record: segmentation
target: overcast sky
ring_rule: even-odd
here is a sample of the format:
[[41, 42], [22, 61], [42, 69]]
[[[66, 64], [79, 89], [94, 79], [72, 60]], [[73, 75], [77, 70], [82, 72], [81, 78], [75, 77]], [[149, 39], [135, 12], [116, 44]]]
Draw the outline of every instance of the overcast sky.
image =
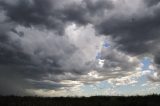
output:
[[135, 95], [139, 94], [144, 95], [154, 93], [160, 94], [160, 0], [0, 0], [0, 95], [27, 95], [50, 96], [80, 96], [103, 95]]

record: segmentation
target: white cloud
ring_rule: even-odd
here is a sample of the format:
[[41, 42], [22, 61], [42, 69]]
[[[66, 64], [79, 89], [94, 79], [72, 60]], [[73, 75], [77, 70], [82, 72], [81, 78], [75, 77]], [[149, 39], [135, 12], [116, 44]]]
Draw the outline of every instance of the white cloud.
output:
[[138, 78], [141, 77], [141, 72], [137, 71], [136, 72], [130, 73], [130, 75], [124, 77], [109, 79], [108, 82], [109, 83], [113, 85], [119, 86], [122, 85], [127, 85], [134, 84], [138, 82]]

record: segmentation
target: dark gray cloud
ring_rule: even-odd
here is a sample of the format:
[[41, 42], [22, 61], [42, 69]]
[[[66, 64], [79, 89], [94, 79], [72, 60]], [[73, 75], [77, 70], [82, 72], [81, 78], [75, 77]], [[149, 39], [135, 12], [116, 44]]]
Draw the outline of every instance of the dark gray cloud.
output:
[[160, 64], [160, 57], [159, 53], [157, 53], [154, 58], [155, 62], [158, 64]]
[[117, 44], [121, 44], [124, 45], [120, 48], [125, 51], [128, 52], [137, 54], [146, 52], [150, 51], [150, 46], [147, 42], [157, 39], [159, 35], [159, 31], [160, 23], [159, 18], [160, 16], [158, 12], [159, 8], [158, 7], [154, 10], [150, 9], [147, 11], [150, 12], [150, 10], [153, 14], [153, 16], [147, 16], [143, 13], [142, 12], [142, 16], [137, 15], [127, 16], [127, 14], [123, 16], [118, 15], [116, 14], [109, 19], [103, 21], [98, 25], [97, 26], [98, 31], [101, 33], [106, 34], [110, 34], [116, 39], [118, 39], [115, 41], [119, 43]]
[[158, 0], [144, 0], [144, 3], [145, 1], [148, 6], [152, 6], [157, 5], [160, 1]]
[[[3, 0], [1, 2], [1, 6], [6, 12], [6, 14], [8, 17], [9, 18], [8, 21], [12, 21], [25, 26], [30, 27], [34, 25], [35, 25], [48, 28], [51, 29], [51, 28], [54, 29], [59, 32], [63, 32], [63, 27], [64, 25], [63, 20], [58, 19], [60, 18], [60, 16], [58, 10], [54, 10], [53, 7], [52, 3], [53, 4], [51, 0], [45, 0], [47, 1], [41, 0], [17, 0], [15, 4], [9, 2], [12, 2]], [[53, 0], [55, 1], [57, 0]]]
[[12, 3], [12, 1], [8, 0], [7, 1], [3, 0], [0, 1], [1, 5], [1, 8], [5, 10], [7, 15], [8, 16], [10, 21], [13, 21], [17, 23], [17, 24], [21, 24], [29, 27], [33, 25], [37, 25], [42, 27], [46, 27], [53, 30], [54, 29], [59, 32], [63, 32], [66, 23], [67, 24], [69, 22], [76, 22], [76, 23], [81, 25], [85, 25], [91, 21], [89, 17], [97, 13], [104, 11], [104, 9], [109, 9], [113, 8], [113, 4], [112, 4], [111, 0], [104, 0], [96, 1], [98, 0], [93, 1], [89, 0], [85, 0], [81, 2], [76, 2], [71, 0], [69, 3], [63, 1], [53, 0], [45, 0], [47, 1], [41, 0], [26, 0], [20, 1], [22, 0], [17, 0], [16, 3]]
[[[160, 15], [159, 11], [160, 9], [160, 5], [158, 0], [138, 0], [134, 1], [131, 6], [131, 2], [128, 2], [124, 0], [123, 3], [125, 5], [118, 5], [113, 9], [109, 10], [109, 14], [99, 23], [95, 25], [96, 28], [99, 33], [112, 36], [114, 40], [117, 44], [116, 47], [120, 50], [131, 55], [135, 55], [150, 54], [154, 56], [154, 61], [156, 65], [157, 69], [157, 73], [159, 73], [159, 48], [159, 43], [157, 43], [160, 39], [159, 35], [160, 33], [159, 31], [160, 27], [160, 19], [159, 21]], [[117, 3], [117, 4], [121, 4], [122, 0]], [[159, 77], [159, 74], [158, 75], [157, 77]]]
[[[67, 80], [81, 81], [84, 83], [90, 83], [111, 78], [115, 78], [118, 76], [123, 76], [128, 75], [130, 69], [135, 70], [139, 61], [130, 61], [130, 56], [134, 55], [138, 56], [147, 53], [155, 56], [154, 60], [157, 65], [160, 65], [159, 44], [160, 39], [159, 35], [160, 23], [160, 5], [158, 0], [136, 0], [132, 3], [125, 0], [121, 0], [113, 2], [112, 0], [70, 0], [66, 1], [60, 0], [0, 0], [0, 86], [0, 94], [10, 94], [19, 92], [22, 94], [27, 94], [23, 89], [51, 89], [58, 90], [64, 87], [70, 87], [75, 85], [69, 84], [63, 84], [62, 81]], [[90, 43], [93, 45], [98, 42], [94, 40], [89, 41], [87, 37], [91, 37], [93, 30], [89, 27], [85, 27], [90, 24], [93, 26], [97, 32], [94, 32], [98, 35], [102, 34], [111, 37], [115, 43], [114, 47], [108, 52], [102, 50], [103, 58], [105, 61], [102, 69], [98, 69], [93, 61], [94, 60], [87, 59], [95, 55], [87, 56], [92, 50], [91, 47], [86, 44]], [[70, 39], [70, 32], [67, 36], [66, 28], [71, 25], [71, 27], [73, 23], [83, 29], [90, 29], [86, 32], [84, 37], [83, 34], [84, 31], [74, 32], [77, 29], [71, 30], [75, 33], [73, 39]], [[89, 77], [85, 79], [81, 79], [93, 69], [97, 69], [97, 73], [104, 78], [97, 79]], [[77, 40], [72, 40], [76, 39], [76, 35], [82, 36]], [[85, 36], [88, 41], [83, 40]], [[84, 54], [86, 50], [88, 54]], [[87, 50], [83, 48], [88, 47]], [[116, 68], [115, 72], [112, 71]], [[3, 84], [6, 80], [7, 83]], [[66, 36], [59, 36], [64, 35]]]
[[[88, 66], [80, 66], [80, 64], [83, 60], [82, 61], [77, 59], [81, 54], [77, 52], [73, 58], [73, 54], [77, 51], [77, 47], [70, 42], [66, 36], [59, 36], [56, 31], [52, 31], [44, 30], [42, 31], [38, 28], [34, 27], [30, 27], [10, 21], [8, 21], [8, 17], [3, 11], [0, 15], [3, 16], [0, 21], [2, 24], [0, 25], [1, 35], [0, 33], [1, 38], [0, 43], [0, 64], [1, 88], [0, 86], [1, 91], [0, 94], [9, 94], [22, 95], [31, 94], [25, 90], [30, 89], [50, 89], [57, 90], [63, 87], [70, 87], [75, 85], [65, 84], [60, 84], [61, 81], [66, 80], [78, 80], [79, 76], [85, 74]], [[45, 80], [51, 80], [55, 82], [55, 83], [42, 82]], [[70, 72], [72, 76], [66, 74]], [[6, 80], [7, 83], [3, 84]]]
[[[0, 91], [1, 89], [0, 94], [6, 94], [25, 95], [29, 93], [26, 93], [25, 89], [34, 89], [38, 87], [42, 87], [44, 90], [44, 85], [48, 85], [47, 83], [45, 84], [41, 84], [37, 83], [37, 84], [29, 82], [27, 79], [42, 80], [44, 76], [48, 76], [48, 74], [52, 74], [56, 75], [60, 74], [63, 75], [64, 71], [64, 70], [61, 65], [56, 61], [58, 61], [60, 57], [61, 59], [67, 58], [67, 54], [72, 54], [73, 51], [74, 53], [74, 48], [71, 44], [68, 48], [66, 43], [68, 43], [63, 40], [61, 42], [57, 47], [58, 48], [63, 46], [64, 44], [64, 50], [66, 54], [64, 57], [60, 56], [64, 54], [53, 54], [52, 56], [48, 54], [42, 54], [47, 51], [37, 44], [32, 45], [32, 44], [27, 45], [25, 42], [25, 37], [29, 36], [25, 32], [19, 31], [16, 29], [17, 24], [8, 21], [7, 15], [6, 17], [3, 11], [0, 15], [2, 16], [0, 20], [1, 25], [0, 26], [0, 55], [0, 86], [1, 84]], [[49, 84], [51, 85], [45, 88], [50, 87], [56, 89], [57, 89], [63, 86], [53, 85]], [[29, 50], [29, 48], [35, 45], [37, 46], [32, 50]], [[55, 78], [54, 80], [58, 82], [62, 79]], [[32, 39], [27, 39], [30, 40], [34, 40], [33, 42], [36, 40]], [[34, 36], [35, 33], [30, 36]], [[30, 46], [28, 48], [24, 46]], [[43, 34], [44, 38], [46, 37]], [[27, 53], [24, 49], [26, 50], [27, 49]], [[54, 49], [53, 51], [50, 52], [54, 52]], [[58, 40], [57, 43], [59, 42]]]

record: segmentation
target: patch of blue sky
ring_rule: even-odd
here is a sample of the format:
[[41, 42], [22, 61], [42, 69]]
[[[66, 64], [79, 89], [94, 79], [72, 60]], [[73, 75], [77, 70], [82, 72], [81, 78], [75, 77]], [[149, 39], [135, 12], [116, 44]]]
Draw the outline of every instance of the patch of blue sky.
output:
[[[147, 83], [148, 79], [147, 75], [142, 75], [142, 76], [134, 80], [137, 80], [137, 83], [129, 85], [125, 85], [121, 86], [118, 87], [118, 90], [121, 91], [122, 94], [130, 95], [131, 91], [133, 94], [138, 94], [139, 91], [144, 90], [145, 90], [145, 87], [143, 86], [142, 85], [146, 83]], [[142, 68], [142, 71], [149, 70], [150, 70], [149, 67], [149, 65], [153, 64], [152, 63], [150, 59], [151, 58], [144, 57], [146, 58], [143, 58], [141, 62], [143, 65], [141, 68]]]
[[121, 92], [122, 95], [128, 95], [137, 94], [138, 91], [142, 89], [140, 85], [139, 87], [137, 84], [131, 84], [127, 85], [123, 85], [116, 88], [117, 90], [117, 91]]
[[110, 45], [106, 40], [103, 44], [104, 49], [105, 48], [109, 48], [110, 46]]
[[95, 94], [96, 92], [97, 94], [97, 91], [93, 85], [91, 84], [86, 84], [82, 86], [81, 87], [81, 88], [84, 94], [90, 96]]
[[[105, 40], [102, 46], [102, 47], [107, 48], [111, 47], [110, 46], [110, 44], [106, 41]], [[97, 52], [99, 53], [96, 54], [96, 59], [102, 59], [101, 52], [101, 50]]]
[[96, 55], [96, 59], [101, 59], [102, 57], [100, 52], [99, 51]]
[[[151, 74], [155, 73], [153, 71], [153, 69], [152, 71], [149, 67], [152, 63], [150, 58], [146, 57], [144, 57], [141, 62], [143, 64], [142, 69], [143, 73], [144, 72], [147, 70], [151, 71], [150, 75]], [[139, 78], [138, 83], [143, 84], [141, 83], [145, 83], [148, 79], [146, 74], [143, 75]]]
[[[153, 73], [151, 69], [149, 67], [152, 63], [150, 58], [146, 57], [144, 57], [141, 62], [143, 64], [142, 68], [141, 66], [143, 72], [147, 70], [149, 70]], [[146, 80], [147, 80], [145, 73], [139, 80], [141, 81]]]
[[102, 89], [106, 89], [112, 87], [111, 84], [110, 84], [106, 81], [102, 81], [96, 84], [97, 88]]
[[91, 84], [86, 84], [82, 86], [81, 85], [81, 89], [86, 92], [92, 92], [93, 88], [89, 85]]
[[[129, 95], [131, 91], [133, 94], [138, 94], [138, 92], [144, 90], [145, 93], [146, 89], [146, 86], [142, 86], [142, 85], [147, 83], [148, 79], [147, 75], [143, 74], [145, 75], [143, 75], [137, 79], [136, 78], [137, 82], [137, 83], [130, 85], [124, 85], [119, 87], [119, 90], [124, 94], [128, 94]], [[146, 57], [144, 57], [141, 62], [143, 64], [142, 69], [142, 71], [150, 70], [149, 67], [149, 65], [153, 64], [152, 63], [150, 58]], [[135, 86], [132, 86], [133, 85]]]
[[142, 87], [143, 84], [147, 83], [148, 79], [146, 75], [144, 75], [137, 79], [138, 81], [136, 84], [136, 86]]
[[101, 92], [109, 88], [113, 88], [111, 87], [113, 86], [106, 81], [102, 81], [96, 84], [87, 84], [82, 86], [81, 88], [85, 94], [90, 95], [94, 93], [96, 94], [100, 94], [103, 95], [100, 93], [103, 93]]
[[142, 70], [149, 70], [149, 65], [153, 64], [152, 63], [150, 59], [151, 58], [144, 57], [141, 62], [142, 62], [143, 66], [142, 65]]
[[[137, 80], [137, 83], [128, 85], [117, 86], [113, 88], [113, 86], [114, 85], [112, 85], [108, 83], [106, 82], [108, 81], [103, 81], [94, 85], [84, 85], [82, 88], [85, 93], [89, 94], [93, 94], [93, 92], [100, 92], [104, 90], [105, 89], [112, 88], [115, 90], [119, 91], [120, 92], [122, 93], [120, 94], [130, 95], [132, 91], [132, 94], [138, 94], [138, 92], [146, 89], [144, 85], [143, 87], [142, 85], [147, 83], [148, 80], [147, 75], [143, 74], [145, 75], [143, 75], [140, 77], [134, 80]], [[140, 68], [142, 68], [142, 72], [143, 71], [149, 70], [151, 71], [153, 70], [149, 69], [149, 67], [152, 63], [151, 59], [148, 57], [144, 57], [143, 59], [142, 57], [141, 63], [144, 65]], [[101, 52], [99, 51], [96, 56], [97, 61], [98, 60], [101, 60], [102, 59]], [[111, 46], [110, 45], [109, 43], [105, 41], [102, 46], [103, 48], [107, 48]], [[159, 91], [160, 93], [160, 90]]]

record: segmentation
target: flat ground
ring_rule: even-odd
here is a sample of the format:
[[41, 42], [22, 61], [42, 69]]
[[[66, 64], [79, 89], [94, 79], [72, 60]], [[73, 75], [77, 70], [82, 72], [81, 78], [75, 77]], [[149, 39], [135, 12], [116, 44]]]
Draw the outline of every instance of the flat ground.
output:
[[51, 98], [47, 97], [27, 97], [9, 96], [0, 96], [0, 106], [160, 106], [160, 96], [156, 95], [152, 95], [148, 96], [133, 96], [129, 97], [115, 96], [102, 96], [84, 97], [55, 97]]

